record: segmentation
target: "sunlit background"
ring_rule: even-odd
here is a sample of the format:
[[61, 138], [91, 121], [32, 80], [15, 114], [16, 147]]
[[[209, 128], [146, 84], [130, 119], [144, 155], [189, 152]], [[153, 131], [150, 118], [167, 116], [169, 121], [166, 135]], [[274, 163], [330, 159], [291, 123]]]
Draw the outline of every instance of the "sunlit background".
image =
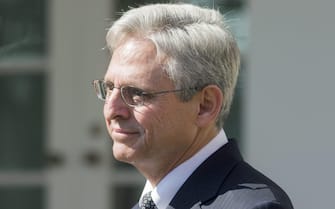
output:
[[[116, 162], [112, 157], [110, 140], [105, 130], [102, 112], [102, 103], [96, 99], [90, 80], [102, 78], [107, 67], [109, 56], [104, 48], [106, 28], [128, 8], [152, 2], [164, 2], [168, 1], [97, 0], [0, 0], [0, 209], [128, 209], [136, 202], [141, 192], [144, 180], [132, 167]], [[335, 4], [325, 0], [280, 0], [189, 0], [185, 2], [218, 9], [224, 13], [238, 42], [242, 56], [242, 67], [232, 111], [224, 128], [229, 136], [237, 139], [247, 161], [272, 178], [286, 190], [297, 209], [329, 208], [332, 203], [335, 171], [332, 161], [335, 157], [334, 146], [335, 97], [333, 92], [335, 72], [333, 68], [335, 41], [334, 14], [332, 10]]]

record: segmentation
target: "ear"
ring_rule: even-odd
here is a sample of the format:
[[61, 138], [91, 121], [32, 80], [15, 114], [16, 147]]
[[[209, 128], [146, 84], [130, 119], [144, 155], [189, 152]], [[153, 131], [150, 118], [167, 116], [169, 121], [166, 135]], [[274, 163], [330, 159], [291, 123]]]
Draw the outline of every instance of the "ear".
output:
[[200, 93], [198, 114], [196, 122], [199, 127], [203, 127], [209, 125], [209, 124], [214, 122], [214, 125], [220, 113], [223, 101], [224, 98], [221, 90], [218, 86], [214, 85], [209, 85], [202, 89]]

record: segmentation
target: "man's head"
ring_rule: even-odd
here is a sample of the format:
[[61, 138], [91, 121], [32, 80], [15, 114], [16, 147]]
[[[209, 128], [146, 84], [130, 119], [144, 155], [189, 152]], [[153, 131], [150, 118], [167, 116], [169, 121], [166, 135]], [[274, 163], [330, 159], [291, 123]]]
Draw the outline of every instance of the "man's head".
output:
[[129, 37], [141, 37], [151, 41], [155, 46], [158, 55], [165, 56], [165, 60], [162, 64], [165, 71], [172, 81], [177, 89], [188, 89], [180, 94], [180, 99], [187, 102], [196, 92], [192, 87], [202, 87], [209, 84], [217, 85], [221, 90], [224, 96], [224, 100], [222, 106], [222, 110], [217, 120], [217, 124], [218, 128], [222, 128], [225, 119], [229, 112], [233, 98], [234, 90], [237, 80], [240, 64], [240, 59], [239, 50], [236, 42], [224, 20], [223, 16], [216, 10], [201, 8], [193, 5], [173, 4], [158, 4], [154, 5], [149, 5], [134, 9], [127, 12], [117, 21], [113, 25], [109, 30], [106, 38], [108, 46], [112, 52]]
[[237, 78], [239, 65], [239, 54], [236, 43], [224, 23], [221, 15], [216, 11], [189, 5], [177, 5], [159, 4], [146, 6], [126, 12], [109, 30], [107, 36], [107, 44], [111, 51], [112, 57], [104, 79], [98, 84], [106, 87], [104, 113], [108, 130], [114, 142], [113, 149], [114, 156], [118, 159], [132, 164], [136, 167], [152, 182], [156, 182], [172, 169], [192, 156], [215, 136], [223, 123], [223, 118], [229, 111]]

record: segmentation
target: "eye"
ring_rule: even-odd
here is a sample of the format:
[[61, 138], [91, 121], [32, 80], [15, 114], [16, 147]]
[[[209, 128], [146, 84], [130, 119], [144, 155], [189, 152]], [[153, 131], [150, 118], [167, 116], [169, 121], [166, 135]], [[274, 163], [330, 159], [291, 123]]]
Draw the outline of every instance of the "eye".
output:
[[132, 87], [128, 87], [131, 88], [131, 94], [133, 98], [137, 97], [141, 97], [142, 100], [146, 100], [151, 99], [155, 96], [153, 94], [146, 92], [143, 90], [138, 88]]
[[121, 88], [121, 92], [124, 99], [127, 104], [134, 105], [142, 104], [143, 102], [143, 97], [142, 99], [143, 92], [142, 90], [137, 88], [128, 86], [125, 86]]
[[132, 98], [141, 97], [145, 94], [144, 91], [138, 88], [132, 87], [125, 87], [125, 90], [126, 94]]

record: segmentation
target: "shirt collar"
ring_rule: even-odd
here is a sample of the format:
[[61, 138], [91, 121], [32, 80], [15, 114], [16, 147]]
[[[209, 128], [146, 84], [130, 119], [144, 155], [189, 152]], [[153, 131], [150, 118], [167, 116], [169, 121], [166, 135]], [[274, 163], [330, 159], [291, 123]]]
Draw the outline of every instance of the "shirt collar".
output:
[[141, 202], [143, 195], [152, 190], [152, 198], [156, 205], [158, 209], [166, 209], [173, 198], [177, 192], [184, 183], [188, 178], [196, 169], [203, 162], [212, 154], [229, 141], [226, 136], [226, 135], [223, 129], [217, 134], [217, 136], [213, 138], [210, 142], [201, 149], [194, 155], [192, 157], [181, 164], [174, 169], [163, 178], [154, 189], [148, 180], [147, 180], [144, 188], [139, 202]]

